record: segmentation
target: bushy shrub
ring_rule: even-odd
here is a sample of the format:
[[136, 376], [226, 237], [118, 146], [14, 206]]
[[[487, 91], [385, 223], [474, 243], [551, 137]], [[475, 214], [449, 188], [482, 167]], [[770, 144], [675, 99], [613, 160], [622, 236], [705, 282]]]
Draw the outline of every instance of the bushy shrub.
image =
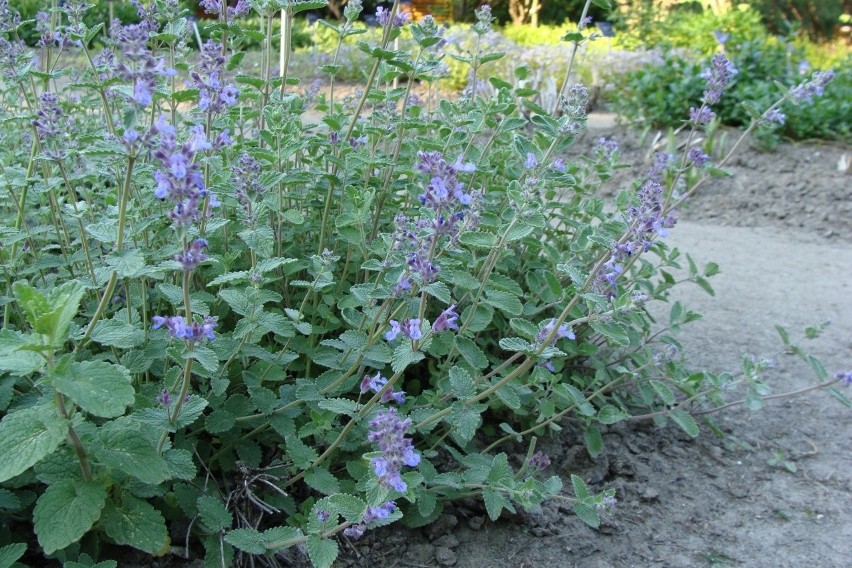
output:
[[[657, 58], [651, 60], [638, 69], [622, 74], [607, 74], [607, 80], [613, 84], [611, 102], [612, 108], [633, 123], [663, 127], [679, 127], [683, 122], [684, 112], [699, 103], [703, 88], [702, 74], [710, 62], [684, 50], [660, 51]], [[728, 94], [718, 107], [718, 117], [722, 123], [734, 126], [748, 126], [757, 111], [768, 106], [782, 94], [779, 85], [789, 89], [814, 70], [792, 45], [776, 41], [756, 41], [729, 45], [727, 52], [739, 71]], [[845, 59], [835, 71], [837, 78], [827, 87], [820, 105], [785, 105], [786, 121], [760, 133], [769, 144], [778, 135], [798, 140], [814, 138], [849, 140], [852, 133], [852, 103], [849, 96], [852, 59]]]
[[[529, 101], [530, 91], [496, 79], [491, 97], [479, 92], [429, 108], [411, 94], [414, 81], [433, 81], [440, 62], [442, 31], [430, 18], [409, 27], [416, 47], [410, 52], [392, 50], [392, 41], [407, 24], [393, 9], [384, 16], [382, 37], [358, 47], [373, 58], [362, 94], [348, 101], [330, 92], [295, 95], [287, 57], [282, 78], [274, 75], [271, 33], [264, 41], [257, 73], [241, 73], [239, 10], [220, 14], [217, 37], [190, 61], [186, 20], [164, 1], [156, 15], [142, 11], [142, 23], [114, 29], [108, 51], [90, 53], [91, 30], [80, 21], [80, 2], [67, 2], [63, 36], [78, 44], [88, 69], [73, 68], [46, 45], [38, 62], [16, 36], [17, 21], [0, 0], [2, 102], [6, 127], [0, 134], [4, 187], [2, 206], [3, 325], [0, 331], [0, 510], [4, 558], [55, 559], [70, 567], [113, 554], [122, 545], [163, 556], [174, 539], [188, 544], [187, 554], [214, 566], [253, 565], [253, 557], [300, 546], [315, 565], [329, 567], [338, 555], [338, 542], [400, 520], [410, 526], [430, 524], [453, 499], [481, 497], [489, 517], [554, 498], [567, 501], [593, 527], [615, 500], [612, 488], [595, 494], [574, 474], [567, 492], [534, 438], [558, 431], [565, 418], [580, 424], [589, 454], [602, 451], [601, 427], [625, 420], [672, 421], [694, 437], [699, 429], [690, 409], [720, 405], [729, 390], [742, 387], [752, 408], [769, 389], [760, 377], [767, 363], [746, 358], [741, 374], [693, 372], [685, 367], [674, 333], [699, 315], [674, 302], [667, 322], [655, 326], [644, 303], [665, 300], [675, 282], [670, 269], [684, 265], [689, 281], [708, 290], [717, 265], [702, 266], [661, 240], [675, 223], [674, 210], [715, 172], [694, 148], [682, 159], [660, 153], [647, 175], [606, 204], [599, 191], [618, 163], [617, 146], [603, 139], [592, 155], [568, 163], [560, 156], [583, 129], [589, 93], [570, 83], [554, 114]], [[725, 58], [716, 61], [693, 125], [699, 129], [732, 73]], [[358, 33], [359, 3], [352, 0], [335, 32], [341, 39]], [[822, 387], [852, 380], [852, 372], [831, 377], [810, 357]], [[483, 7], [472, 33], [487, 34], [491, 13]], [[468, 62], [475, 75], [492, 53], [476, 51]], [[511, 464], [507, 451], [528, 448], [521, 467]], [[266, 26], [278, 9], [272, 1], [260, 10]], [[288, 6], [287, 25], [298, 10], [317, 7], [307, 2]], [[333, 84], [340, 69], [334, 60], [322, 69]], [[307, 109], [321, 113], [320, 125], [303, 119]]]

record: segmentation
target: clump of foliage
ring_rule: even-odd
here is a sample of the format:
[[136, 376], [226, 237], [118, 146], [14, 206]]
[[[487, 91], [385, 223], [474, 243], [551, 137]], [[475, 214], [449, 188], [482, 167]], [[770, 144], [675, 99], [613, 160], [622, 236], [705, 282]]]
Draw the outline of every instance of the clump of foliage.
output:
[[[338, 555], [338, 542], [398, 521], [414, 527], [429, 524], [453, 499], [481, 497], [489, 517], [554, 498], [569, 501], [581, 519], [594, 527], [614, 501], [614, 490], [593, 491], [576, 475], [566, 492], [534, 438], [559, 431], [566, 418], [580, 425], [589, 454], [602, 451], [601, 427], [625, 420], [672, 421], [694, 437], [699, 427], [689, 410], [723, 405], [723, 393], [742, 386], [753, 408], [769, 390], [759, 376], [767, 364], [746, 358], [742, 374], [694, 372], [685, 368], [674, 332], [700, 316], [675, 302], [667, 323], [656, 327], [644, 304], [665, 299], [675, 282], [670, 270], [684, 265], [690, 281], [708, 290], [717, 265], [701, 267], [662, 240], [675, 223], [675, 210], [717, 170], [693, 147], [682, 158], [660, 153], [649, 172], [607, 205], [598, 192], [618, 163], [617, 144], [604, 139], [592, 155], [569, 163], [559, 156], [583, 130], [588, 99], [584, 86], [565, 82], [555, 111], [531, 103], [521, 67], [513, 83], [492, 77], [490, 97], [477, 88], [485, 63], [500, 56], [480, 49], [464, 59], [474, 78], [468, 96], [427, 106], [411, 92], [415, 82], [437, 80], [444, 31], [430, 17], [411, 25], [395, 5], [377, 13], [382, 36], [358, 47], [373, 58], [362, 93], [347, 100], [335, 95], [338, 51], [326, 66], [328, 92], [301, 92], [289, 71], [289, 48], [280, 75], [273, 74], [272, 33], [266, 34], [257, 74], [240, 74], [242, 19], [251, 11], [268, 31], [283, 4], [286, 25], [319, 2], [201, 2], [217, 18], [216, 37], [190, 58], [187, 17], [173, 1], [138, 6], [139, 23], [110, 28], [107, 48], [94, 54], [89, 45], [100, 29], [85, 24], [86, 4], [74, 0], [37, 18], [44, 40], [31, 52], [17, 35], [21, 20], [0, 0], [3, 133], [0, 261], [4, 277], [0, 339], [0, 505], [2, 558], [54, 559], [67, 565], [115, 566], [120, 545], [163, 556], [175, 541], [189, 545], [183, 552], [216, 567], [244, 564], [297, 547], [317, 566], [329, 567]], [[735, 70], [723, 56], [713, 61], [702, 103], [690, 112], [693, 129], [704, 129]], [[324, 23], [342, 41], [364, 30], [356, 22], [362, 5], [352, 0], [341, 24]], [[801, 350], [824, 387], [852, 380], [852, 373], [831, 377]], [[481, 37], [492, 27], [490, 9], [482, 7], [472, 33]], [[410, 50], [393, 50], [393, 40], [408, 27], [416, 45]], [[819, 77], [786, 96], [816, 95], [824, 86]], [[522, 466], [514, 467], [507, 452], [529, 448]], [[772, 108], [752, 124], [777, 120]]]

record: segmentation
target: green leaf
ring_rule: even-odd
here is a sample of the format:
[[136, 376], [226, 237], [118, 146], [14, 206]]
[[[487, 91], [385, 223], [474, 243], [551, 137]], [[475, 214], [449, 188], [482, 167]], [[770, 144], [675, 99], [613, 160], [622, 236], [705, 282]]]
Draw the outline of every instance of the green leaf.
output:
[[201, 521], [210, 531], [219, 531], [230, 527], [233, 523], [233, 518], [231, 514], [220, 500], [212, 496], [206, 495], [201, 495], [197, 501], [197, 506]]
[[412, 351], [411, 343], [407, 341], [403, 341], [395, 348], [391, 365], [395, 374], [402, 371], [411, 364], [421, 361], [424, 357], [423, 353], [416, 351]]
[[496, 244], [497, 239], [494, 234], [482, 232], [475, 232], [474, 231], [462, 233], [459, 237], [459, 242], [466, 245], [486, 249], [492, 249]]
[[340, 492], [340, 484], [336, 477], [323, 467], [315, 467], [307, 472], [304, 479], [306, 484], [318, 492], [327, 495], [332, 495]]
[[156, 556], [161, 556], [167, 553], [170, 547], [170, 542], [164, 518], [160, 512], [148, 503], [124, 492], [120, 505], [111, 502], [107, 503], [101, 521], [101, 525], [106, 534], [118, 544], [128, 545]]
[[70, 325], [79, 308], [85, 290], [81, 283], [75, 280], [64, 283], [53, 289], [45, 296], [25, 282], [16, 282], [13, 286], [14, 293], [25, 312], [27, 318], [35, 332], [48, 336], [54, 346], [67, 340]]
[[698, 436], [699, 432], [698, 426], [694, 418], [686, 412], [681, 410], [676, 410], [669, 414], [670, 418], [688, 434], [689, 436], [694, 438]]
[[506, 498], [500, 493], [493, 490], [487, 489], [483, 491], [483, 498], [488, 516], [492, 521], [496, 521], [499, 517], [506, 502]]
[[197, 473], [192, 454], [189, 450], [172, 448], [163, 452], [163, 456], [169, 469], [171, 479], [190, 480], [194, 479]]
[[604, 322], [597, 320], [598, 321], [593, 320], [590, 324], [595, 331], [605, 337], [608, 341], [621, 346], [629, 346], [630, 344], [629, 336], [623, 327], [619, 324], [613, 321], [608, 321]]
[[509, 351], [517, 351], [527, 353], [533, 351], [533, 345], [529, 342], [523, 339], [516, 337], [508, 337], [500, 339], [499, 344], [502, 349]]
[[651, 379], [650, 384], [653, 389], [663, 402], [664, 404], [669, 405], [673, 405], [675, 402], [675, 397], [672, 391], [668, 386], [668, 385], [660, 381], [652, 380]]
[[302, 535], [302, 531], [296, 528], [287, 526], [269, 528], [263, 532], [264, 541], [267, 548], [272, 550], [288, 546], [293, 546]]
[[595, 507], [584, 503], [578, 502], [573, 504], [573, 509], [575, 513], [584, 523], [593, 528], [598, 528], [600, 525], [600, 519]]
[[596, 427], [589, 425], [584, 431], [584, 439], [588, 453], [593, 458], [600, 454], [603, 449], [603, 440], [600, 432]]
[[235, 547], [251, 554], [262, 554], [266, 552], [266, 548], [263, 535], [253, 528], [239, 528], [231, 531], [224, 536], [224, 541]]
[[465, 337], [455, 336], [455, 345], [459, 352], [468, 364], [478, 369], [482, 369], [488, 366], [488, 360], [486, 356], [478, 346], [470, 339]]
[[490, 289], [486, 291], [486, 297], [484, 302], [512, 316], [520, 316], [523, 310], [522, 304], [516, 296], [506, 291]]
[[127, 407], [133, 404], [135, 397], [135, 392], [131, 382], [130, 373], [123, 366], [100, 361], [83, 361], [58, 366], [52, 377], [52, 385], [59, 392], [69, 397], [85, 411], [99, 417], [112, 418], [122, 415]]
[[145, 335], [142, 330], [123, 320], [113, 318], [108, 320], [100, 320], [96, 325], [91, 335], [92, 340], [102, 345], [122, 349], [129, 349], [139, 345], [145, 340]]
[[139, 427], [129, 418], [120, 418], [102, 426], [98, 432], [92, 450], [98, 461], [103, 465], [123, 472], [136, 478], [145, 483], [158, 484], [171, 477], [171, 471], [169, 466]]
[[790, 344], [789, 335], [786, 329], [779, 325], [775, 325], [775, 328], [781, 338], [782, 341], [785, 346], [789, 346]]
[[597, 417], [599, 422], [603, 424], [613, 424], [626, 419], [630, 416], [629, 415], [613, 405], [607, 404], [600, 409]]
[[424, 288], [424, 291], [428, 294], [436, 298], [442, 302], [448, 305], [452, 303], [452, 299], [450, 291], [446, 284], [442, 282], [433, 282]]
[[7, 414], [0, 424], [0, 482], [13, 478], [31, 467], [53, 452], [63, 441], [67, 435], [68, 422], [59, 415], [58, 410], [49, 404], [41, 404], [36, 406]]
[[20, 498], [14, 493], [6, 489], [0, 488], [0, 509], [4, 509], [10, 511], [18, 510], [21, 506]]
[[11, 568], [17, 560], [21, 558], [26, 551], [27, 547], [25, 543], [16, 543], [7, 545], [0, 548], [0, 568]]
[[51, 554], [79, 540], [94, 524], [101, 516], [107, 496], [106, 490], [100, 482], [66, 479], [49, 486], [39, 498], [33, 512], [34, 531], [45, 554]]
[[238, 235], [248, 246], [248, 247], [262, 258], [268, 258], [272, 256], [274, 250], [275, 240], [275, 236], [272, 228], [264, 225], [255, 229], [240, 231]]
[[226, 432], [235, 426], [235, 417], [229, 412], [223, 409], [219, 409], [214, 411], [206, 417], [205, 423], [205, 427], [208, 432], [212, 434], [218, 434], [224, 432]]
[[449, 370], [449, 379], [452, 390], [458, 399], [463, 400], [472, 399], [476, 394], [476, 390], [473, 379], [465, 369], [455, 366]]
[[330, 411], [337, 415], [344, 415], [353, 417], [356, 415], [358, 407], [358, 403], [349, 399], [337, 398], [335, 399], [328, 399], [320, 401], [317, 405], [322, 409]]
[[578, 500], [582, 500], [586, 499], [590, 496], [590, 492], [585, 482], [578, 476], [572, 473], [571, 478], [572, 487], [575, 495]]
[[338, 546], [336, 541], [322, 538], [319, 536], [312, 535], [308, 537], [307, 544], [308, 555], [312, 563], [315, 568], [330, 568], [337, 557], [338, 553]]

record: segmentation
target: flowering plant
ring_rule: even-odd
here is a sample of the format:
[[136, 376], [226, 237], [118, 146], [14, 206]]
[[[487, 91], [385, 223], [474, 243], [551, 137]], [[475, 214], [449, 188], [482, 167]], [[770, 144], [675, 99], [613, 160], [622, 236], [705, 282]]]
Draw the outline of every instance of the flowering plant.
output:
[[[84, 2], [70, 1], [38, 20], [71, 44], [27, 50], [17, 37], [21, 23], [1, 0], [4, 137], [26, 143], [29, 156], [3, 146], [3, 327], [0, 333], [0, 473], [2, 514], [31, 522], [40, 554], [78, 563], [84, 536], [162, 556], [173, 539], [187, 542], [186, 555], [203, 554], [209, 565], [228, 566], [299, 545], [317, 567], [333, 564], [339, 541], [400, 520], [413, 527], [433, 522], [450, 500], [479, 495], [490, 518], [552, 498], [569, 500], [580, 517], [592, 526], [615, 501], [613, 489], [594, 494], [578, 476], [571, 476], [571, 496], [536, 445], [536, 436], [559, 431], [563, 418], [581, 424], [590, 454], [602, 451], [601, 427], [624, 420], [671, 419], [691, 435], [698, 435], [691, 404], [719, 404], [722, 390], [744, 382], [757, 400], [767, 392], [758, 375], [765, 365], [750, 361], [743, 377], [686, 372], [674, 336], [654, 328], [645, 302], [666, 299], [681, 254], [661, 241], [676, 222], [675, 209], [713, 173], [704, 155], [659, 155], [646, 175], [607, 208], [598, 192], [619, 162], [615, 141], [603, 139], [592, 156], [569, 163], [559, 155], [583, 132], [589, 93], [580, 85], [568, 84], [554, 114], [533, 103], [528, 90], [498, 79], [489, 98], [474, 87], [481, 65], [495, 55], [478, 49], [467, 60], [475, 80], [468, 96], [426, 107], [411, 92], [416, 81], [433, 81], [442, 58], [442, 30], [430, 17], [410, 25], [396, 3], [376, 16], [385, 24], [379, 41], [358, 46], [374, 59], [363, 91], [349, 102], [335, 98], [336, 60], [324, 68], [330, 89], [324, 94], [302, 92], [286, 66], [272, 74], [271, 20], [283, 7], [285, 32], [296, 13], [318, 3], [262, 0], [202, 4], [220, 18], [192, 64], [187, 63], [188, 22], [173, 0], [138, 5], [140, 23], [110, 26], [105, 50], [93, 55], [88, 45], [101, 30], [83, 25]], [[240, 18], [250, 10], [268, 27], [259, 77], [239, 73]], [[708, 71], [704, 103], [690, 119], [697, 130], [735, 71], [721, 58]], [[323, 23], [342, 38], [360, 33], [360, 2], [352, 0], [341, 24]], [[393, 50], [390, 42], [408, 25], [418, 47], [411, 53]], [[675, 303], [666, 329], [674, 330], [699, 316]], [[698, 268], [688, 256], [691, 281], [705, 288], [718, 266]], [[521, 467], [511, 466], [507, 452], [524, 443], [528, 451]], [[490, 10], [482, 8], [473, 32], [482, 36], [491, 26]], [[823, 386], [849, 380], [847, 373], [830, 380], [822, 371]], [[16, 543], [2, 550], [19, 558], [25, 550]], [[794, 93], [819, 93], [809, 82]]]

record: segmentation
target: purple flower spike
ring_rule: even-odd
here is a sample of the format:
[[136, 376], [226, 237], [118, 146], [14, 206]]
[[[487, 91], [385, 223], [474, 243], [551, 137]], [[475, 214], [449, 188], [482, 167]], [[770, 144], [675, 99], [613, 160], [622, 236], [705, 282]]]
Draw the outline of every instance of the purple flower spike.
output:
[[704, 93], [704, 101], [708, 104], [716, 104], [721, 98], [722, 92], [733, 79], [738, 72], [731, 62], [722, 54], [716, 54], [711, 61], [711, 67], [703, 72], [702, 75], [707, 81], [707, 88]]
[[[401, 493], [407, 491], [407, 486], [401, 477], [401, 470], [404, 465], [414, 467], [420, 463], [420, 456], [414, 448], [411, 439], [405, 437], [405, 433], [412, 423], [411, 419], [403, 419], [399, 417], [395, 408], [389, 408], [372, 419], [369, 424], [368, 441], [377, 445], [382, 455], [372, 459], [371, 464], [374, 472], [382, 485], [392, 488]], [[368, 522], [365, 517], [364, 523]]]

